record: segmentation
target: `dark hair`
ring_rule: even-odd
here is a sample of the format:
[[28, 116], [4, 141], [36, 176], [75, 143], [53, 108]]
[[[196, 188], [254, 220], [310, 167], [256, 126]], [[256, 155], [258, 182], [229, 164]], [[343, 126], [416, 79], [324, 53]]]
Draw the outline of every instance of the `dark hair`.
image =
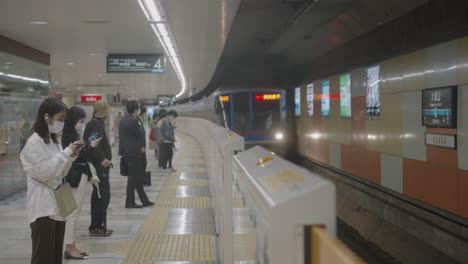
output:
[[44, 118], [44, 114], [49, 114], [49, 118], [53, 118], [53, 116], [59, 113], [67, 110], [66, 105], [60, 100], [56, 98], [48, 98], [43, 101], [40, 106], [38, 112], [36, 119], [33, 126], [33, 131], [39, 135], [43, 139], [46, 144], [50, 144], [50, 138], [56, 144], [58, 144], [57, 138], [56, 134], [51, 133], [49, 139], [49, 132], [48, 125]]
[[131, 100], [133, 101], [129, 101], [126, 106], [127, 110], [129, 114], [133, 114], [138, 108], [139, 110], [139, 103], [138, 105], [137, 101]]
[[160, 112], [159, 110], [158, 115], [160, 119], [164, 118], [167, 114], [167, 111], [164, 109], [160, 109]]
[[175, 118], [179, 117], [178, 116], [177, 112], [174, 110], [170, 110], [167, 114], [168, 116], [171, 115]]
[[87, 116], [85, 111], [81, 108], [76, 106], [72, 106], [67, 112], [65, 119], [65, 127], [74, 128], [78, 121], [86, 117]]

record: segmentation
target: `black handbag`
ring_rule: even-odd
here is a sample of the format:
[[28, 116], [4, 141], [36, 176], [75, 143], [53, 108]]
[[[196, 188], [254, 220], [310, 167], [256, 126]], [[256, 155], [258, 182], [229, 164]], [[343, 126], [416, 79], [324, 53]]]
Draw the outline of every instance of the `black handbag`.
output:
[[77, 188], [78, 187], [81, 180], [82, 175], [82, 171], [80, 167], [78, 165], [74, 164], [73, 164], [65, 177], [67, 181], [70, 185], [70, 187], [75, 188]]
[[120, 175], [123, 176], [128, 176], [128, 167], [126, 162], [124, 158], [125, 157], [121, 157], [120, 162]]

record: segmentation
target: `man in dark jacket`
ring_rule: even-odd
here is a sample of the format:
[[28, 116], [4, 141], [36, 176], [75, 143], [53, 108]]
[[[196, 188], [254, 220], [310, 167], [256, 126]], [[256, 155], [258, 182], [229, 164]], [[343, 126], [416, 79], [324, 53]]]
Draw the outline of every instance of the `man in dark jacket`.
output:
[[87, 124], [83, 138], [86, 139], [90, 138], [94, 134], [96, 134], [97, 138], [102, 138], [100, 144], [95, 148], [90, 151], [90, 159], [96, 171], [99, 181], [99, 187], [100, 199], [99, 197], [97, 188], [93, 185], [93, 191], [91, 199], [91, 224], [89, 228], [90, 236], [105, 237], [110, 236], [114, 232], [106, 227], [106, 213], [110, 199], [110, 194], [109, 173], [111, 165], [112, 155], [111, 147], [105, 129], [105, 122], [109, 115], [110, 111], [110, 106], [106, 103], [102, 101], [99, 101], [94, 104], [94, 112], [93, 119]]
[[[119, 155], [122, 156], [128, 170], [128, 174], [126, 194], [126, 201], [125, 208], [139, 208], [154, 205], [154, 203], [149, 200], [143, 188], [143, 183], [145, 172], [145, 161], [143, 158], [146, 148], [145, 131], [142, 123], [140, 123], [138, 118], [141, 112], [138, 103], [135, 101], [129, 101], [127, 105], [128, 114], [121, 120], [119, 127]], [[135, 188], [138, 193], [142, 205], [135, 204]]]

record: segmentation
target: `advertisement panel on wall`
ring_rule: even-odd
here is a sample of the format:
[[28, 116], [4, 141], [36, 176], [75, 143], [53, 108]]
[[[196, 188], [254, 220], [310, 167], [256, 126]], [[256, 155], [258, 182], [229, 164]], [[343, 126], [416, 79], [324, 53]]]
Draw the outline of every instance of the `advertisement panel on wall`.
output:
[[295, 100], [294, 98], [295, 106], [295, 116], [298, 117], [299, 117], [301, 113], [300, 112], [300, 100], [301, 102], [300, 93], [300, 89], [302, 88], [298, 87], [296, 88], [295, 89]]
[[452, 86], [450, 87], [434, 88], [426, 89], [422, 91], [422, 120], [424, 126], [433, 127], [456, 128], [456, 117], [457, 101], [456, 97], [457, 91], [457, 86]]
[[307, 85], [307, 113], [309, 117], [312, 117], [314, 113], [314, 85], [313, 83]]
[[329, 117], [330, 113], [330, 84], [329, 80], [325, 80], [321, 82], [322, 86], [322, 90], [321, 103], [322, 107], [321, 111], [322, 113], [322, 117]]
[[366, 95], [366, 109], [368, 117], [376, 117], [380, 115], [380, 66], [376, 66], [367, 69], [367, 81], [366, 86], [367, 90]]
[[344, 118], [348, 118], [351, 117], [351, 90], [350, 92], [351, 85], [350, 74], [345, 74], [340, 76], [340, 116]]

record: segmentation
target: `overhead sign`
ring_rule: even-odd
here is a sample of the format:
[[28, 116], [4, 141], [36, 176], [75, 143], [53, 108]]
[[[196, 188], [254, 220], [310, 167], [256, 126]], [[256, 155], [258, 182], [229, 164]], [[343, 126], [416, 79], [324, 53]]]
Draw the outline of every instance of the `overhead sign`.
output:
[[102, 99], [102, 95], [82, 95], [81, 98], [81, 102], [84, 103], [93, 103], [99, 101], [103, 100]]
[[422, 113], [423, 125], [432, 127], [456, 128], [456, 119], [457, 99], [456, 95], [457, 91], [455, 86], [450, 87], [436, 88], [427, 89], [423, 90], [422, 95]]
[[107, 57], [107, 73], [163, 73], [164, 71], [165, 58], [163, 54], [109, 54]]
[[440, 147], [454, 149], [456, 149], [456, 136], [454, 135], [436, 134], [426, 133], [425, 142], [426, 140], [426, 145], [430, 145]]

